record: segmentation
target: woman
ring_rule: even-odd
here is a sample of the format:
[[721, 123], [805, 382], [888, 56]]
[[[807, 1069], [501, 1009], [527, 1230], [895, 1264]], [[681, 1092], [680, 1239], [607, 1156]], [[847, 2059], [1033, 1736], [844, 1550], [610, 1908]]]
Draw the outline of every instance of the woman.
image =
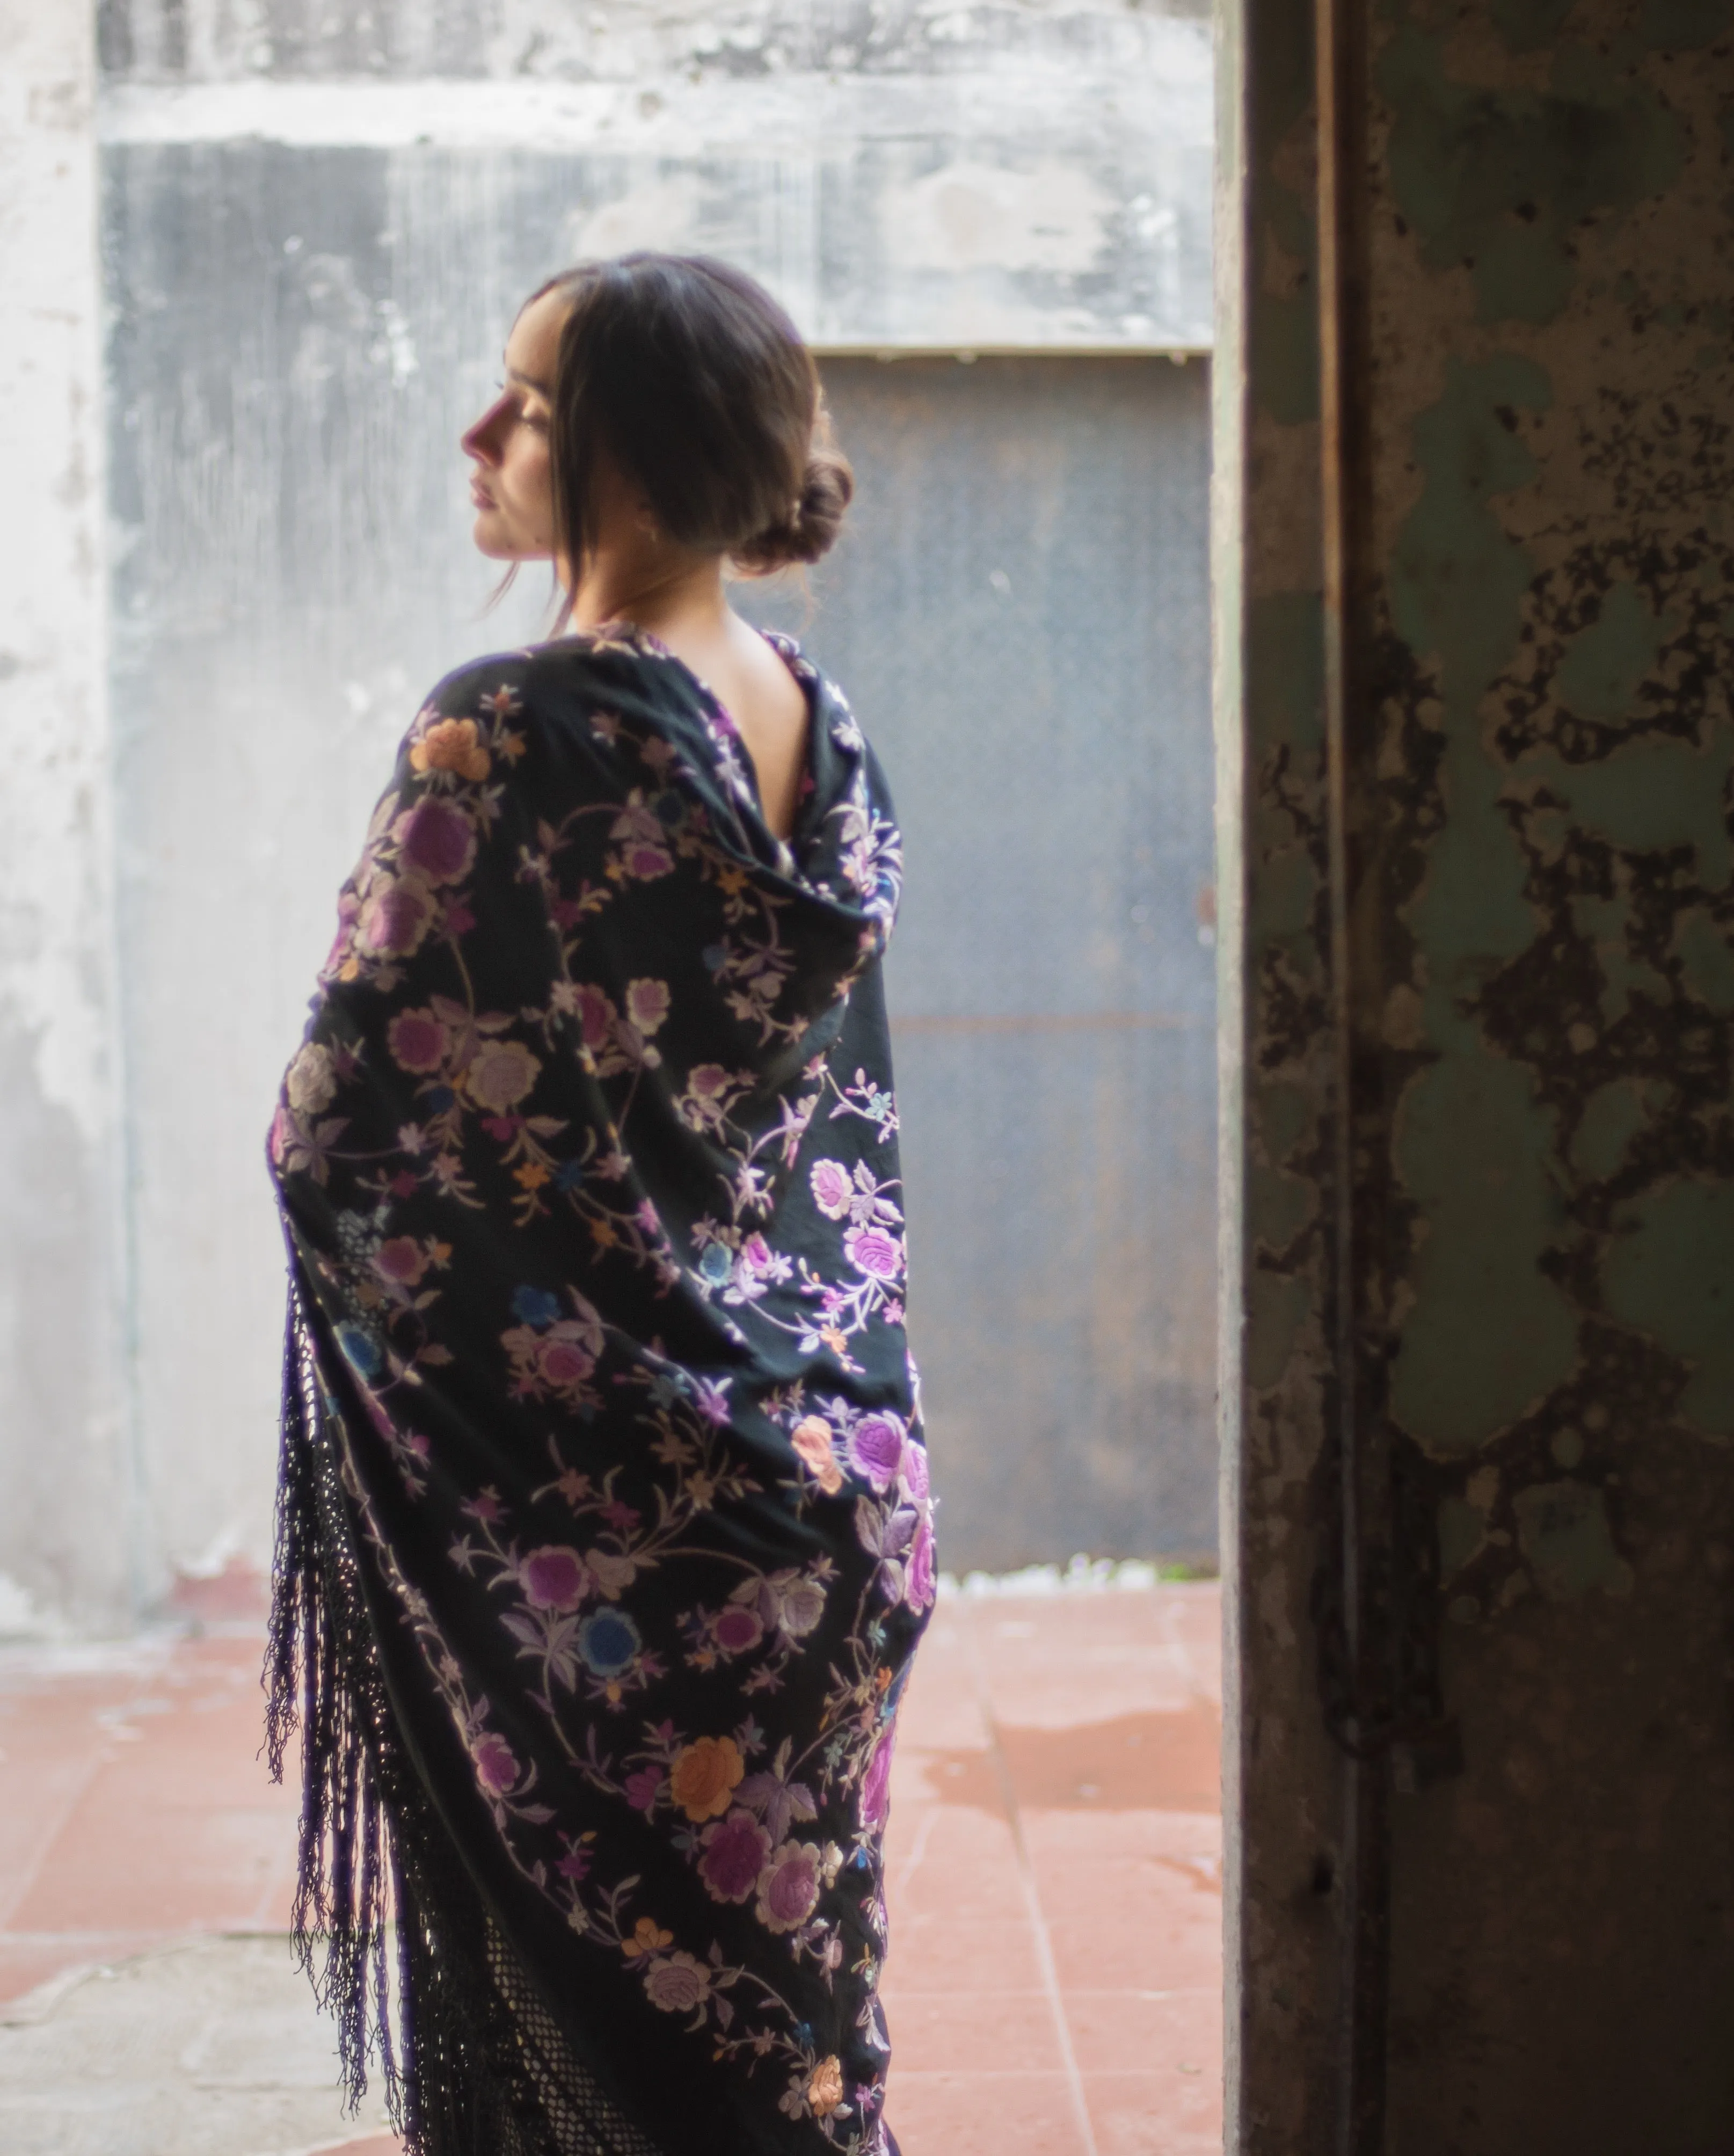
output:
[[413, 721], [370, 831], [270, 1135], [292, 1273], [269, 1726], [274, 1766], [300, 1712], [305, 1784], [297, 1933], [340, 2022], [350, 2087], [362, 2086], [372, 2026], [400, 2125], [417, 2156], [880, 2156], [888, 2050], [876, 1989], [885, 1947], [881, 1840], [895, 1705], [935, 1592], [927, 1476], [903, 1325], [901, 1197], [880, 966], [900, 890], [900, 848], [881, 777], [844, 704], [790, 644], [755, 633], [726, 603], [722, 571], [815, 560], [834, 538], [851, 485], [825, 426], [813, 363], [784, 315], [752, 280], [714, 261], [641, 254], [574, 270], [532, 296], [510, 333], [502, 395], [465, 436], [483, 552], [556, 563], [568, 634], [454, 673]]

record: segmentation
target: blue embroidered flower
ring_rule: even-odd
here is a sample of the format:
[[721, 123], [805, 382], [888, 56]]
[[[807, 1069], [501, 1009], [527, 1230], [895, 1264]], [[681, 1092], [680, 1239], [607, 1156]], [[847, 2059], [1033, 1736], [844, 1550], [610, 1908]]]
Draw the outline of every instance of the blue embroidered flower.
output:
[[604, 1679], [617, 1676], [628, 1669], [639, 1653], [642, 1642], [636, 1624], [626, 1612], [608, 1609], [596, 1612], [580, 1626], [577, 1641], [579, 1655], [593, 1675]]
[[383, 1367], [383, 1357], [379, 1344], [365, 1329], [353, 1323], [343, 1323], [334, 1328], [337, 1342], [346, 1358], [364, 1379], [372, 1380]]
[[723, 1244], [714, 1242], [706, 1245], [700, 1256], [698, 1269], [700, 1276], [707, 1283], [715, 1286], [726, 1282], [731, 1277], [734, 1264], [733, 1254]]
[[524, 1324], [538, 1327], [553, 1323], [561, 1317], [562, 1306], [558, 1297], [550, 1292], [523, 1286], [515, 1292], [512, 1301], [513, 1314]]

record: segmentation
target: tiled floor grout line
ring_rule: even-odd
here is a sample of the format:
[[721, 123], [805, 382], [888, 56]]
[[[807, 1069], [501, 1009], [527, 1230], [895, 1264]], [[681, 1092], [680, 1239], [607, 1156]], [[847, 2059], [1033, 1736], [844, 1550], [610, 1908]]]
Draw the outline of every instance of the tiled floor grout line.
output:
[[998, 1725], [979, 1650], [974, 1611], [964, 1620], [971, 1671], [978, 1704], [987, 1723], [995, 1772], [1007, 1809], [1021, 1887], [1075, 2114], [1085, 2156], [1099, 2156], [1087, 2100], [1075, 2053], [1040, 1899], [1023, 1831], [1020, 1810], [1014, 1783], [999, 1739]]

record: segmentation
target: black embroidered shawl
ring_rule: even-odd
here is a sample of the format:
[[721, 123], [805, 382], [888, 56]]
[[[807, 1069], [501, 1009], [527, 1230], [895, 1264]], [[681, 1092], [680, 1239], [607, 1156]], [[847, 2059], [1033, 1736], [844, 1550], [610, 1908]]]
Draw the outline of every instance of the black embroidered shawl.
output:
[[900, 1185], [880, 964], [900, 891], [900, 845], [879, 770], [844, 704], [789, 644], [781, 648], [810, 701], [810, 767], [793, 844], [768, 831], [728, 716], [684, 665], [644, 635], [614, 630], [479, 662], [448, 678], [414, 722], [371, 828], [270, 1134], [292, 1274], [269, 1722], [274, 1765], [300, 1713], [305, 1775], [297, 1933], [340, 2023], [352, 2089], [377, 2046], [402, 2128], [418, 2156], [880, 2156], [887, 2044], [876, 1987], [885, 1943], [880, 1847], [895, 1704], [935, 1589], [927, 1474], [903, 1323]]

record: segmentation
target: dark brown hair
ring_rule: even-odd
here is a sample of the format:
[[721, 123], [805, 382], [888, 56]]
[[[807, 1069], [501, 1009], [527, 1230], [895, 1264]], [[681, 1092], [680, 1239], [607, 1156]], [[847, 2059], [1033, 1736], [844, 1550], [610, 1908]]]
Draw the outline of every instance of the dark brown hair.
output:
[[550, 449], [556, 548], [576, 568], [596, 538], [592, 480], [599, 448], [644, 489], [659, 528], [678, 544], [728, 555], [744, 569], [762, 572], [818, 560], [834, 542], [854, 488], [851, 467], [834, 444], [814, 362], [789, 317], [760, 284], [738, 270], [711, 258], [641, 252], [576, 266], [540, 289], [569, 293], [572, 305], [561, 331], [552, 392]]

